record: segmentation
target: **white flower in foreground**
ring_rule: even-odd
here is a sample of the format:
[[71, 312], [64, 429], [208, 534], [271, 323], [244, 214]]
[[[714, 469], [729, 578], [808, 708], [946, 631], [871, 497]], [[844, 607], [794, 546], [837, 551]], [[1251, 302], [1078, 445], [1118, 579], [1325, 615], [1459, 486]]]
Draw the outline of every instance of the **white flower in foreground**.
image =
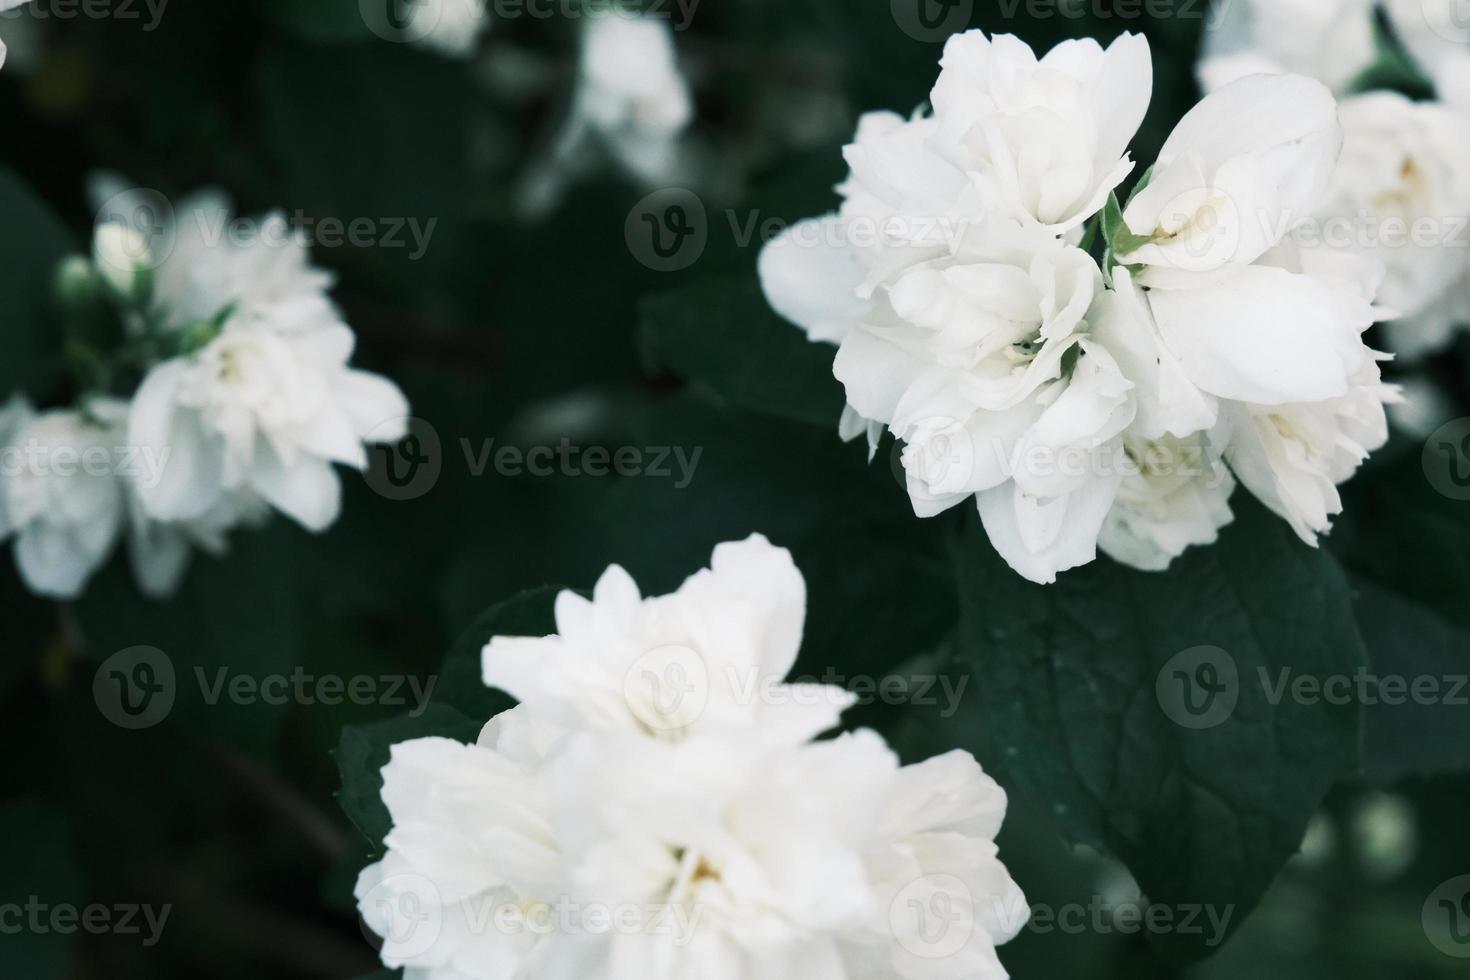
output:
[[1239, 80], [1210, 95], [1186, 115], [1165, 144], [1147, 187], [1135, 195], [1122, 214], [1130, 232], [1147, 241], [1118, 260], [1135, 268], [1164, 343], [1191, 382], [1211, 396], [1265, 404], [1314, 401], [1345, 395], [1351, 377], [1372, 359], [1360, 336], [1376, 319], [1376, 312], [1357, 290], [1340, 290], [1322, 277], [1269, 265], [1263, 259], [1291, 230], [1314, 215], [1328, 186], [1343, 138], [1331, 92], [1314, 80], [1289, 75], [1256, 75]]
[[[993, 840], [1005, 815], [1005, 793], [962, 751], [903, 768], [879, 736], [867, 730], [816, 742], [814, 725], [836, 713], [799, 706], [806, 691], [770, 683], [730, 700], [718, 693], [698, 717], [680, 716], [679, 735], [643, 722], [643, 698], [611, 675], [640, 662], [635, 645], [674, 636], [696, 641], [711, 663], [750, 669], [768, 680], [794, 657], [804, 610], [804, 587], [787, 554], [759, 537], [719, 547], [711, 566], [672, 595], [643, 601], [621, 570], [609, 570], [591, 603], [564, 595], [558, 607], [559, 636], [538, 641], [496, 638], [486, 649], [486, 673], [517, 688], [523, 704], [492, 721], [475, 747], [429, 738], [397, 745], [384, 772], [384, 799], [393, 821], [384, 859], [363, 872], [356, 891], [363, 918], [384, 939], [383, 962], [419, 980], [497, 980], [518, 975], [558, 980], [683, 980], [694, 977], [753, 980], [818, 976], [835, 980], [937, 980], [1005, 977], [994, 950], [1023, 927], [1029, 908], [999, 860]], [[581, 660], [589, 682], [565, 687]]]
[[696, 573], [673, 594], [643, 599], [628, 573], [615, 564], [602, 575], [590, 600], [566, 591], [556, 600], [557, 635], [541, 638], [496, 637], [484, 650], [484, 681], [488, 686], [501, 688], [563, 726], [610, 732], [636, 732], [677, 740], [711, 726], [753, 729], [747, 737], [808, 738], [833, 727], [853, 699], [841, 688], [819, 685], [786, 686], [783, 682], [795, 663], [805, 615], [805, 585], [789, 554], [757, 536], [745, 542], [719, 545], [708, 568]]
[[1129, 466], [1099, 536], [1098, 545], [1105, 553], [1126, 565], [1146, 570], [1162, 571], [1189, 547], [1215, 543], [1219, 530], [1234, 518], [1228, 502], [1236, 484], [1217, 453], [1212, 450], [1207, 436], [1202, 434], [1185, 441], [1169, 435], [1153, 441], [1125, 435], [1124, 446]]
[[0, 415], [0, 539], [15, 536], [15, 559], [22, 578], [36, 594], [63, 599], [77, 598], [92, 575], [106, 562], [124, 528], [126, 502], [124, 488], [117, 471], [126, 404], [109, 399], [95, 399], [83, 410], [60, 410], [37, 413], [22, 399], [14, 399]]
[[1225, 458], [1242, 484], [1278, 515], [1285, 518], [1304, 542], [1316, 546], [1318, 536], [1330, 530], [1333, 517], [1343, 510], [1337, 486], [1349, 479], [1373, 451], [1384, 446], [1389, 435], [1385, 404], [1398, 399], [1397, 388], [1380, 382], [1377, 364], [1371, 362], [1361, 371], [1345, 396], [1314, 403], [1269, 406], [1229, 404], [1222, 420], [1230, 436]]
[[1470, 323], [1470, 159], [1470, 118], [1435, 103], [1415, 103], [1395, 93], [1375, 92], [1343, 100], [1339, 112], [1346, 136], [1343, 153], [1326, 200], [1320, 210], [1320, 234], [1313, 246], [1336, 248], [1368, 256], [1382, 264], [1387, 274], [1377, 298], [1385, 308], [1398, 316], [1388, 324], [1389, 348], [1400, 358], [1413, 358], [1446, 346], [1457, 327]]
[[1248, 75], [1294, 73], [1317, 78], [1338, 94], [1346, 93], [1355, 79], [1373, 63], [1376, 57], [1372, 23], [1375, 0], [1234, 0], [1214, 6], [1211, 15], [1215, 20], [1204, 34], [1204, 50], [1197, 72], [1207, 93]]
[[946, 146], [956, 147], [954, 162], [974, 179], [989, 207], [1010, 218], [1035, 222], [1059, 233], [1078, 227], [1105, 204], [1108, 195], [1133, 169], [1125, 149], [1145, 116], [1152, 92], [1152, 65], [1148, 44], [1141, 35], [1122, 34], [1106, 50], [1090, 39], [1065, 41], [1039, 59], [1025, 43], [1007, 34], [989, 38], [977, 30], [950, 37], [941, 62], [942, 70], [930, 99]]
[[577, 90], [573, 112], [578, 125], [586, 126], [601, 137], [616, 159], [639, 179], [652, 182], [669, 173], [677, 160], [678, 138], [693, 118], [693, 103], [688, 84], [678, 67], [672, 30], [666, 19], [614, 11], [587, 17], [583, 37]]

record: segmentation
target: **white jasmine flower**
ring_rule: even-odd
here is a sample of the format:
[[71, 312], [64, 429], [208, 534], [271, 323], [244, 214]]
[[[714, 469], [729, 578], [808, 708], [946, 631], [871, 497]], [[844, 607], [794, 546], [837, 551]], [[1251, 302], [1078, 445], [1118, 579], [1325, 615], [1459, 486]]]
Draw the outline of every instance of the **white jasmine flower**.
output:
[[401, 437], [402, 431], [381, 428], [384, 423], [407, 418], [407, 404], [398, 388], [382, 377], [346, 367], [354, 347], [353, 333], [344, 325], [294, 330], [289, 320], [271, 327], [236, 316], [200, 350], [161, 363], [148, 373], [135, 397], [129, 418], [128, 439], [135, 446], [169, 448], [168, 462], [157, 485], [139, 488], [145, 512], [162, 521], [189, 521], [203, 518], [242, 492], [263, 499], [311, 531], [321, 531], [334, 522], [340, 507], [340, 482], [333, 463], [364, 469], [367, 463], [364, 439]]
[[617, 160], [638, 179], [653, 182], [671, 173], [677, 157], [678, 139], [693, 117], [693, 102], [688, 85], [678, 66], [672, 30], [666, 20], [620, 10], [587, 17], [583, 36], [577, 93], [573, 112], [577, 123], [598, 134]]
[[1386, 275], [1377, 300], [1399, 316], [1388, 325], [1391, 350], [1400, 357], [1417, 357], [1448, 344], [1456, 327], [1470, 321], [1470, 141], [1470, 119], [1435, 103], [1416, 103], [1394, 93], [1375, 92], [1343, 100], [1339, 113], [1347, 138], [1328, 196], [1320, 210], [1321, 244], [1367, 255], [1383, 265]]
[[1377, 317], [1371, 305], [1358, 292], [1338, 290], [1321, 277], [1263, 263], [1263, 257], [1318, 208], [1343, 140], [1331, 92], [1314, 80], [1292, 75], [1253, 75], [1228, 85], [1207, 97], [1184, 117], [1164, 146], [1147, 187], [1135, 195], [1122, 214], [1130, 232], [1146, 241], [1118, 261], [1135, 267], [1164, 342], [1189, 380], [1209, 395], [1263, 404], [1321, 400], [1346, 394], [1350, 377], [1371, 359], [1360, 335]]
[[971, 31], [949, 38], [941, 62], [942, 70], [932, 94], [935, 117], [947, 142], [959, 149], [954, 162], [974, 179], [988, 205], [1007, 217], [1034, 222], [1060, 233], [1077, 227], [1103, 206], [1109, 193], [1133, 170], [1125, 149], [1145, 116], [1153, 85], [1149, 47], [1142, 35], [1122, 34], [1106, 50], [1090, 39], [1065, 41], [1039, 59], [1025, 43], [1007, 34], [988, 39], [981, 31]]
[[405, 37], [414, 38], [418, 44], [452, 58], [467, 58], [474, 53], [481, 34], [488, 25], [488, 14], [484, 0], [412, 0], [406, 11], [407, 16], [402, 28]]
[[487, 980], [524, 975], [521, 968], [538, 941], [530, 928], [511, 929], [496, 921], [497, 910], [516, 910], [530, 917], [544, 911], [543, 898], [554, 899], [558, 893], [560, 855], [551, 824], [548, 799], [536, 776], [542, 762], [540, 735], [524, 708], [505, 712], [486, 726], [476, 746], [439, 738], [413, 740], [394, 746], [383, 775], [383, 798], [393, 822], [384, 859], [361, 872], [355, 892], [365, 924], [385, 940], [380, 955], [388, 968], [409, 967], [408, 975], [425, 980]]
[[1222, 407], [1222, 420], [1229, 437], [1224, 456], [1240, 482], [1273, 511], [1288, 521], [1301, 540], [1316, 547], [1318, 536], [1330, 530], [1333, 517], [1343, 509], [1337, 486], [1349, 479], [1374, 450], [1382, 447], [1389, 438], [1385, 405], [1399, 398], [1397, 389], [1380, 381], [1376, 362], [1371, 361], [1354, 377], [1352, 386], [1344, 396], [1313, 403], [1268, 406], [1234, 403]]
[[[794, 657], [804, 611], [804, 587], [787, 554], [758, 537], [718, 548], [710, 566], [672, 595], [644, 601], [621, 569], [609, 569], [590, 603], [565, 594], [557, 605], [559, 635], [542, 641], [496, 638], [485, 649], [487, 676], [516, 690], [523, 704], [491, 722], [475, 747], [429, 738], [396, 746], [384, 774], [384, 801], [394, 821], [383, 860], [362, 873], [356, 892], [366, 924], [384, 938], [383, 962], [419, 980], [499, 980], [512, 975], [562, 980], [825, 977], [835, 980], [940, 980], [958, 975], [998, 980], [1006, 975], [994, 952], [1026, 922], [1027, 903], [997, 857], [994, 839], [1005, 814], [1005, 793], [960, 751], [906, 768], [872, 731], [813, 742], [829, 712], [792, 709], [806, 720], [790, 724], [776, 708], [819, 692], [778, 684], [710, 697], [711, 711], [681, 718], [677, 734], [646, 723], [636, 691], [630, 697], [618, 675], [630, 661], [630, 642], [694, 642], [711, 662], [754, 666], [777, 681]], [[944, 922], [926, 919], [943, 902]]]
[[1214, 22], [1204, 34], [1204, 51], [1198, 70], [1202, 86], [1208, 93], [1248, 75], [1294, 73], [1316, 78], [1341, 95], [1349, 91], [1355, 79], [1373, 63], [1376, 57], [1372, 22], [1375, 0], [1232, 0], [1214, 7]]
[[80, 410], [56, 410], [37, 413], [21, 398], [14, 399], [0, 414], [0, 539], [15, 536], [15, 560], [22, 579], [38, 595], [71, 600], [81, 595], [87, 581], [108, 559], [124, 527], [126, 495], [116, 467], [123, 441], [121, 423], [126, 411], [126, 404], [109, 399], [94, 399]]
[[715, 548], [710, 568], [693, 575], [673, 594], [643, 599], [628, 573], [614, 564], [599, 580], [590, 601], [568, 591], [556, 600], [557, 635], [541, 638], [496, 637], [484, 650], [484, 682], [533, 704], [563, 727], [612, 732], [635, 732], [677, 741], [710, 726], [752, 728], [747, 737], [810, 737], [835, 726], [852, 697], [839, 688], [817, 685], [788, 686], [782, 683], [795, 662], [805, 615], [805, 583], [788, 553], [758, 536]]
[[1170, 436], [1150, 441], [1125, 435], [1124, 446], [1129, 465], [1099, 536], [1099, 546], [1119, 563], [1146, 570], [1163, 570], [1190, 546], [1215, 543], [1219, 529], [1233, 520], [1228, 500], [1236, 485], [1221, 459], [1212, 452], [1204, 435], [1185, 440]]

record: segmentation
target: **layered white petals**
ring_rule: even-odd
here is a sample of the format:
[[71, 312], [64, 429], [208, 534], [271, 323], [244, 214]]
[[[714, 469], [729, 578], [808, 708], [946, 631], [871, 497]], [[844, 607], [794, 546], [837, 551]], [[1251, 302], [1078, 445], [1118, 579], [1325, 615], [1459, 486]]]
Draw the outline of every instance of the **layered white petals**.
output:
[[1099, 535], [1099, 547], [1115, 560], [1138, 569], [1163, 571], [1189, 547], [1215, 543], [1219, 530], [1234, 519], [1228, 502], [1236, 484], [1219, 456], [1211, 450], [1206, 436], [1199, 435], [1187, 440], [1168, 437], [1152, 440], [1125, 437], [1125, 450], [1130, 466], [1123, 477], [1115, 503]]
[[[779, 719], [769, 707], [820, 693], [781, 682], [795, 660], [805, 608], [805, 585], [786, 552], [758, 537], [717, 547], [711, 563], [672, 595], [647, 599], [616, 565], [602, 576], [590, 601], [566, 592], [556, 602], [557, 636], [538, 639], [494, 637], [485, 650], [486, 681], [517, 694], [523, 703], [487, 724], [476, 746], [428, 738], [396, 746], [384, 774], [383, 797], [393, 821], [384, 860], [364, 871], [356, 892], [365, 923], [384, 938], [383, 962], [421, 980], [497, 980], [514, 975], [560, 980], [815, 977], [825, 980], [946, 980], [962, 967], [967, 977], [1004, 978], [995, 948], [1014, 936], [1026, 920], [1027, 902], [998, 859], [994, 840], [1006, 812], [1005, 792], [960, 751], [909, 768], [870, 730], [816, 741], [817, 729]], [[675, 731], [652, 725], [615, 675], [641, 643], [672, 639], [697, 645], [710, 662], [749, 665], [770, 681], [690, 719]], [[944, 901], [968, 915], [973, 925], [937, 958], [933, 937], [913, 915], [913, 899]]]
[[1065, 41], [1039, 59], [1024, 43], [1007, 34], [989, 38], [977, 30], [952, 37], [945, 46], [941, 73], [931, 96], [936, 121], [957, 166], [973, 178], [986, 204], [1008, 218], [1035, 223], [1058, 233], [1076, 227], [1101, 208], [1108, 195], [1133, 168], [1124, 151], [1146, 113], [1152, 86], [1152, 65], [1147, 43], [1140, 35], [1124, 34], [1105, 50], [1092, 40]]

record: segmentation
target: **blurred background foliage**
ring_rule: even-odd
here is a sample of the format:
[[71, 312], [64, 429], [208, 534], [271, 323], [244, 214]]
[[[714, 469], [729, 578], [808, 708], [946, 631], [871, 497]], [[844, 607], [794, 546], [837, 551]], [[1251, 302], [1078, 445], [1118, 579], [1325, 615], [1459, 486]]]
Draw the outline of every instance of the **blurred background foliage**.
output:
[[[351, 475], [340, 523], [316, 537], [278, 520], [264, 533], [240, 533], [227, 560], [200, 558], [174, 601], [144, 601], [117, 560], [74, 606], [36, 600], [0, 562], [0, 725], [10, 745], [0, 797], [0, 902], [172, 904], [174, 913], [156, 946], [127, 935], [0, 934], [0, 976], [9, 978], [350, 977], [374, 973], [376, 954], [356, 923], [350, 886], [374, 846], [341, 815], [338, 766], [370, 769], [388, 734], [367, 726], [403, 713], [399, 706], [209, 704], [190, 682], [164, 725], [133, 733], [109, 724], [92, 699], [97, 664], [139, 643], [164, 649], [180, 673], [440, 676], [433, 711], [387, 732], [476, 730], [483, 691], [466, 702], [450, 647], [474, 651], [484, 609], [551, 582], [586, 588], [609, 562], [625, 564], [648, 593], [668, 589], [705, 562], [713, 544], [758, 530], [793, 550], [812, 590], [803, 668], [877, 674], [920, 665], [974, 676], [956, 717], [914, 707], [861, 708], [853, 722], [877, 725], [911, 758], [963, 743], [1014, 788], [1002, 852], [1033, 903], [1138, 902], [1134, 879], [1098, 850], [1172, 867], [1185, 897], [1195, 869], [1240, 863], [1241, 896], [1271, 888], [1225, 949], [1179, 950], [1110, 928], [1025, 934], [1002, 955], [1017, 978], [1465, 977], [1467, 965], [1434, 949], [1420, 924], [1421, 906], [1440, 881], [1470, 871], [1468, 708], [1310, 718], [1276, 733], [1285, 744], [1208, 755], [1152, 747], [1107, 705], [1152, 696], [1151, 660], [1187, 645], [1188, 622], [1140, 623], [1125, 635], [1085, 630], [1069, 652], [990, 630], [1019, 610], [1046, 626], [1073, 615], [1060, 607], [1155, 594], [1186, 620], [1231, 587], [1275, 634], [1240, 641], [1279, 663], [1310, 647], [1321, 669], [1463, 672], [1470, 661], [1470, 517], [1423, 482], [1416, 445], [1403, 439], [1358, 476], [1329, 559], [1282, 540], [1246, 502], [1219, 555], [1193, 556], [1168, 575], [1142, 579], [1107, 563], [1045, 598], [1007, 574], [960, 516], [914, 521], [883, 446], [876, 463], [834, 437], [838, 394], [822, 356], [766, 311], [753, 277], [760, 236], [743, 242], [736, 229], [754, 217], [793, 220], [830, 208], [843, 145], [863, 109], [913, 110], [932, 84], [941, 45], [908, 37], [879, 0], [705, 0], [676, 42], [699, 109], [688, 139], [711, 238], [699, 262], [675, 275], [645, 268], [624, 240], [628, 213], [649, 190], [595, 164], [544, 214], [529, 217], [519, 202], [567, 109], [576, 65], [577, 18], [494, 20], [471, 63], [365, 32], [358, 0], [172, 0], [159, 16], [0, 19], [13, 54], [0, 79], [3, 386], [55, 404], [69, 396], [59, 345], [47, 317], [55, 261], [88, 245], [88, 175], [109, 169], [172, 197], [219, 184], [249, 213], [436, 221], [428, 250], [316, 248], [315, 259], [341, 276], [336, 296], [359, 335], [359, 364], [395, 378], [440, 440], [442, 472], [430, 492], [392, 501]], [[1047, 47], [1065, 38], [1142, 30], [1154, 46], [1156, 98], [1133, 155], [1147, 161], [1198, 94], [1191, 73], [1207, 5], [1181, 2], [1152, 18], [1131, 0], [1052, 6], [977, 3], [970, 24]], [[703, 453], [688, 488], [660, 478], [474, 474], [484, 440], [526, 448], [567, 439], [580, 446], [670, 446]], [[1235, 767], [1236, 785], [1301, 800], [1278, 821], [1204, 822], [1159, 806], [1196, 768]], [[1096, 833], [1068, 796], [1068, 768], [1093, 771]], [[1290, 757], [1295, 740], [1320, 751], [1312, 782], [1298, 783]], [[1464, 348], [1436, 365], [1464, 399]], [[1309, 846], [1276, 874], [1315, 807]], [[1329, 577], [1341, 592], [1318, 596], [1293, 576]], [[1075, 728], [1048, 727], [1049, 700]]]

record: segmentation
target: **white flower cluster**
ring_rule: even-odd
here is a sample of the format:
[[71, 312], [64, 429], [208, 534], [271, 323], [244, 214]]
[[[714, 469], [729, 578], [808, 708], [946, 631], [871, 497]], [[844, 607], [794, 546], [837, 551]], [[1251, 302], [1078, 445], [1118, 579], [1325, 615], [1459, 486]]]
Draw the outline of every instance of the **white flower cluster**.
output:
[[338, 516], [341, 489], [335, 462], [362, 469], [367, 462], [364, 440], [393, 441], [403, 436], [409, 406], [398, 388], [383, 377], [348, 368], [356, 339], [327, 295], [332, 276], [310, 266], [306, 242], [276, 214], [241, 234], [226, 203], [214, 195], [186, 201], [177, 222], [143, 234], [115, 216], [152, 214], [146, 201], [118, 195], [96, 230], [93, 261], [70, 260], [61, 280], [99, 283], [124, 318], [129, 347], [143, 361], [141, 381], [129, 400], [98, 392], [84, 393], [76, 408], [37, 413], [19, 397], [0, 416], [0, 540], [13, 534], [22, 578], [39, 594], [74, 599], [125, 535], [139, 587], [152, 596], [167, 596], [176, 589], [194, 547], [221, 554], [229, 530], [242, 523], [258, 523], [275, 507], [313, 532], [327, 528]]
[[[950, 38], [931, 100], [934, 111], [907, 119], [883, 112], [865, 116], [845, 156], [851, 167], [839, 213], [799, 224], [766, 246], [759, 267], [771, 306], [816, 339], [839, 344], [833, 371], [847, 391], [844, 438], [866, 433], [873, 448], [884, 426], [906, 444], [901, 458], [915, 512], [928, 517], [974, 497], [991, 542], [1016, 571], [1038, 583], [1095, 558], [1097, 547], [1133, 567], [1162, 570], [1189, 545], [1210, 543], [1230, 517], [1231, 473], [1313, 544], [1341, 508], [1336, 488], [1387, 435], [1377, 360], [1360, 335], [1375, 321], [1374, 292], [1380, 276], [1365, 258], [1295, 249], [1288, 234], [1310, 216], [1327, 191], [1342, 141], [1333, 96], [1321, 83], [1299, 76], [1248, 76], [1210, 95], [1181, 121], [1125, 208], [1113, 193], [1133, 168], [1126, 150], [1152, 98], [1151, 54], [1143, 37], [1125, 34], [1106, 49], [1089, 40], [1067, 41], [1039, 58], [1017, 38], [972, 32]], [[1101, 231], [1102, 266], [1083, 246]]]
[[[1457, 329], [1470, 326], [1470, 31], [1454, 0], [1243, 0], [1226, 6], [1220, 28], [1210, 33], [1198, 72], [1205, 89], [1214, 90], [1248, 74], [1293, 72], [1318, 78], [1342, 96], [1340, 116], [1345, 135], [1344, 153], [1329, 190], [1299, 238], [1304, 247], [1368, 256], [1382, 263], [1388, 272], [1378, 300], [1394, 319], [1387, 325], [1388, 346], [1398, 358], [1414, 359], [1449, 346]], [[1372, 20], [1380, 8], [1390, 28], [1437, 90], [1438, 100], [1416, 101], [1388, 91], [1357, 92], [1379, 54]]]
[[852, 701], [840, 688], [782, 683], [795, 660], [805, 617], [805, 585], [789, 554], [758, 536], [715, 548], [712, 563], [671, 595], [644, 599], [626, 572], [614, 565], [602, 576], [590, 601], [566, 592], [556, 600], [557, 635], [541, 638], [495, 637], [484, 650], [484, 679], [522, 702], [489, 722], [475, 746], [433, 737], [397, 744], [383, 773], [383, 800], [393, 820], [382, 861], [365, 869], [355, 890], [364, 922], [383, 939], [382, 960], [414, 980], [614, 980], [858, 978], [1004, 978], [995, 950], [1026, 924], [1028, 905], [998, 858], [994, 838], [1005, 815], [1006, 795], [966, 752], [954, 752], [906, 767], [871, 730], [818, 741]]

